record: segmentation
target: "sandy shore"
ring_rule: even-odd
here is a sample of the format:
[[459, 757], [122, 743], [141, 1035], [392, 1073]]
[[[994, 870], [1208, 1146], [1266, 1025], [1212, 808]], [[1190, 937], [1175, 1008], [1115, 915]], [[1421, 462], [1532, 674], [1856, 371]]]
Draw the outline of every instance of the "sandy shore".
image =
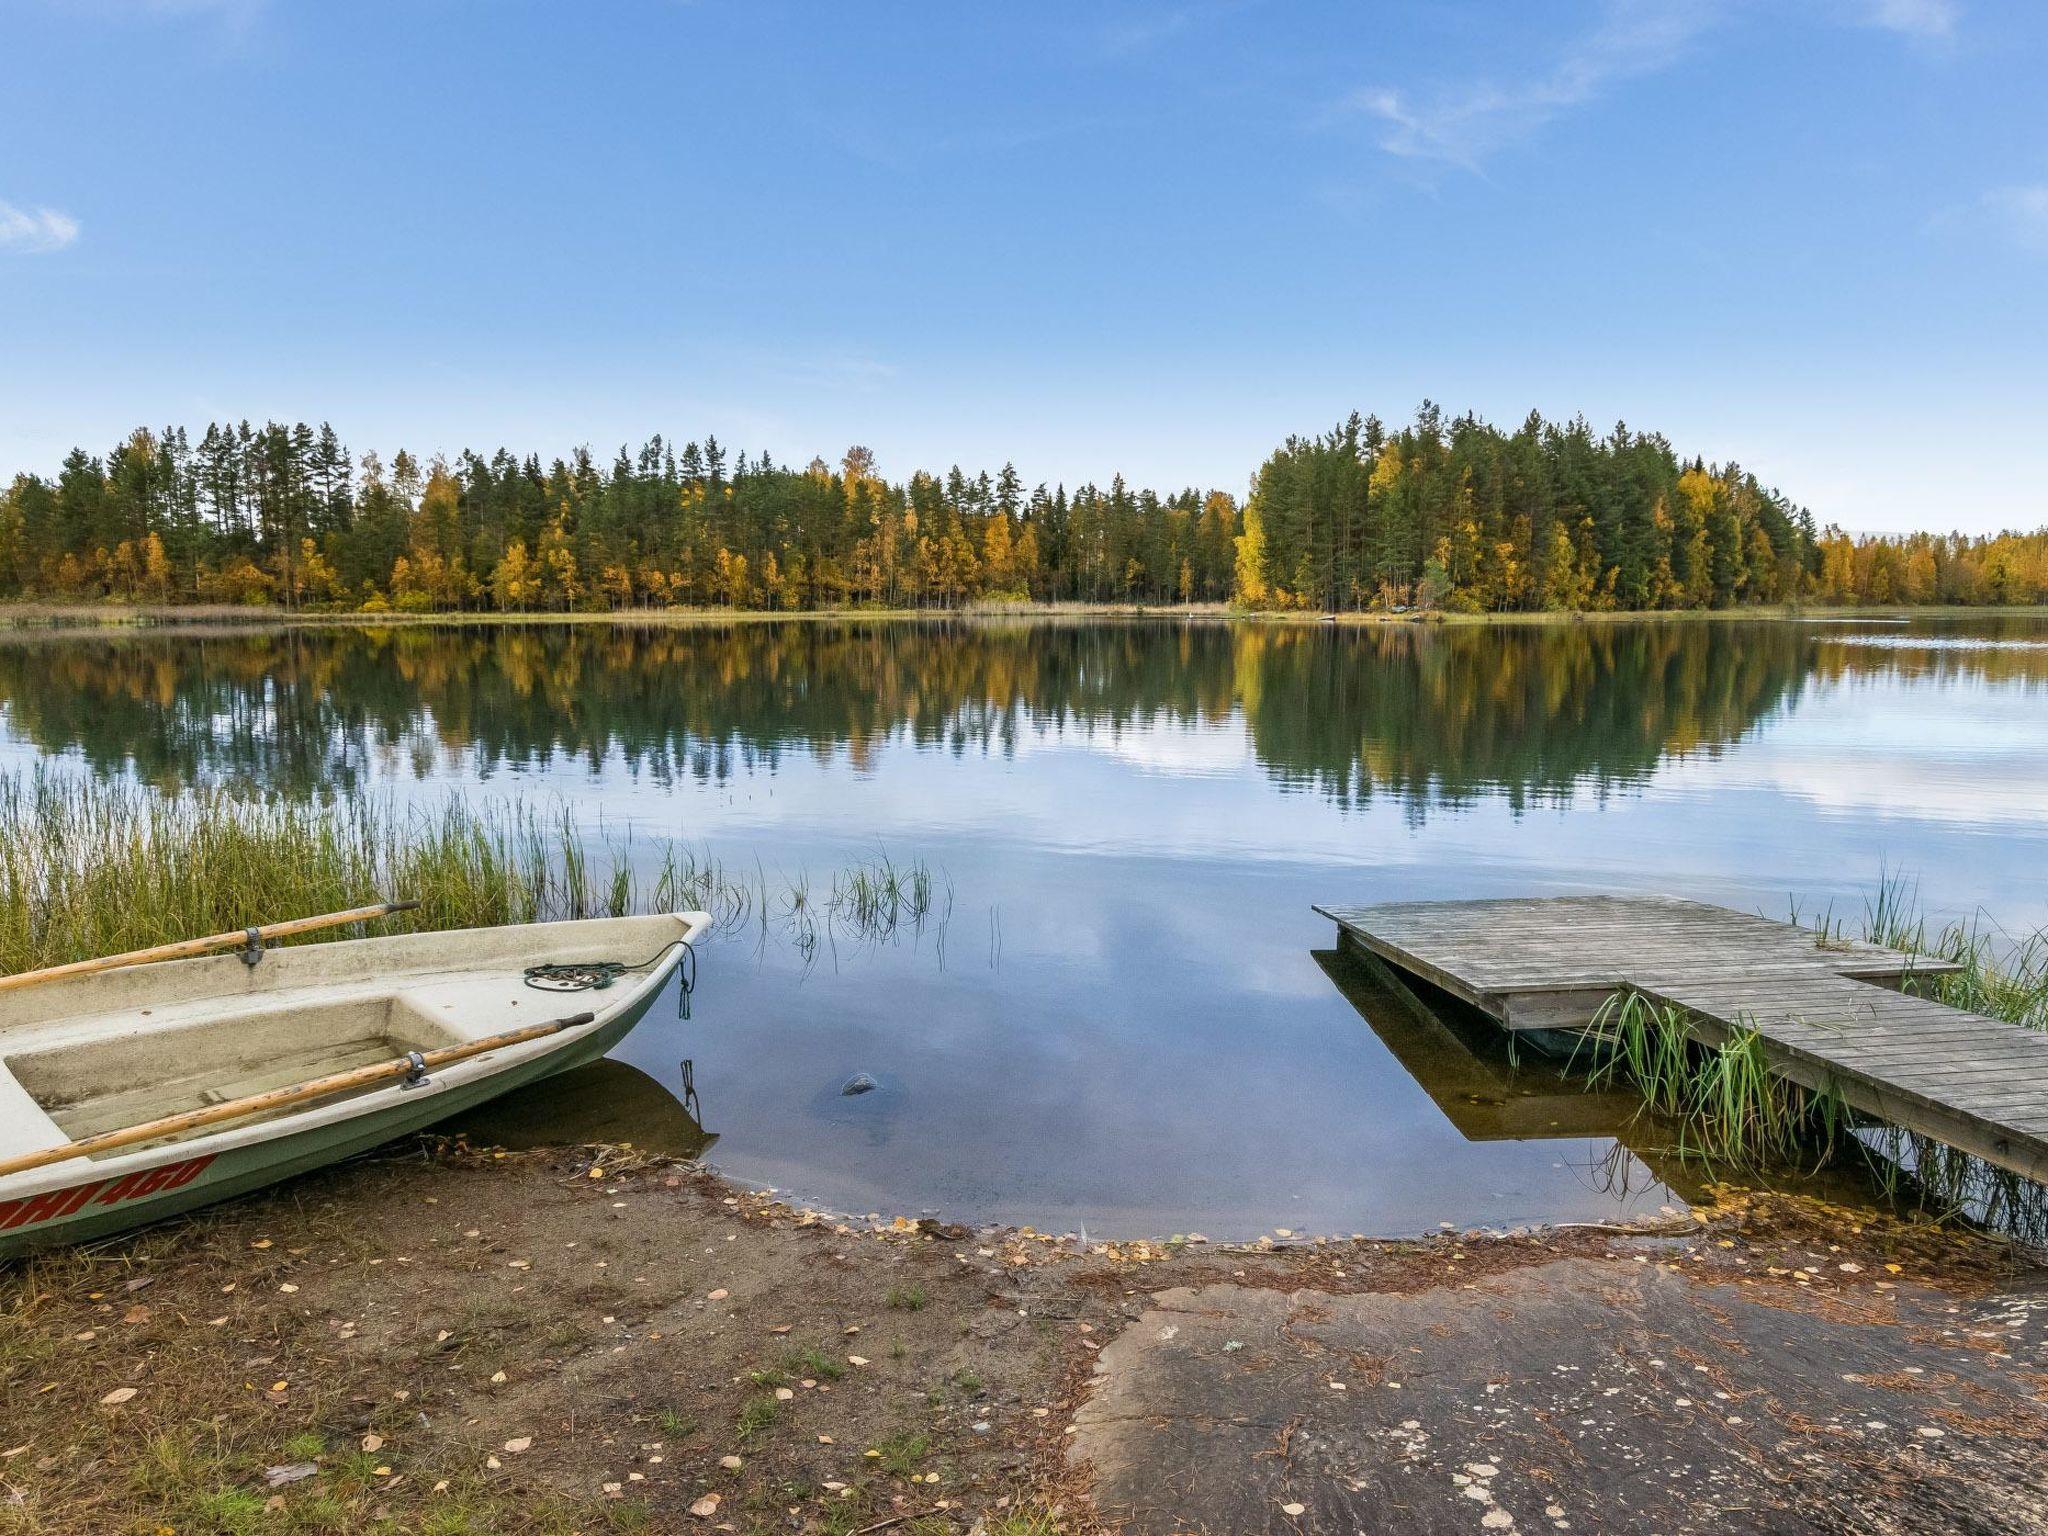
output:
[[1997, 1242], [1790, 1201], [1736, 1202], [1662, 1233], [1587, 1228], [1393, 1242], [1270, 1238], [1255, 1246], [1078, 1243], [1023, 1231], [833, 1220], [735, 1187], [697, 1166], [612, 1148], [507, 1154], [437, 1146], [403, 1147], [94, 1251], [55, 1254], [0, 1274], [0, 1532], [649, 1532], [1064, 1531], [2035, 1530], [2048, 1515], [2045, 1278]]

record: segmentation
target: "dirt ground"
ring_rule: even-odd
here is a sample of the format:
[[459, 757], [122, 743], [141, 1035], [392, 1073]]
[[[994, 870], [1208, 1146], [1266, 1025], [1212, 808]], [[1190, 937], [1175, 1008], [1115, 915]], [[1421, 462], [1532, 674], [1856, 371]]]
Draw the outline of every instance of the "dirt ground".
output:
[[1404, 1242], [1316, 1241], [1279, 1233], [1255, 1246], [1112, 1244], [903, 1221], [855, 1224], [792, 1209], [689, 1165], [613, 1149], [502, 1154], [435, 1144], [363, 1161], [91, 1251], [61, 1253], [0, 1271], [0, 1533], [537, 1532], [1168, 1532], [2037, 1530], [2048, 1526], [2048, 1278], [1993, 1241], [1794, 1202], [1743, 1203], [1659, 1234], [1587, 1229]]

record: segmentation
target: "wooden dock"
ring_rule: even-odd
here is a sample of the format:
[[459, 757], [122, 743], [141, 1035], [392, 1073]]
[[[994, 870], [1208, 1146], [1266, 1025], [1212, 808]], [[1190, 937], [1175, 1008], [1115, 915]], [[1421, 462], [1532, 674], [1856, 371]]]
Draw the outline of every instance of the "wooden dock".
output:
[[1954, 971], [1949, 962], [1852, 941], [1825, 940], [1798, 926], [1675, 898], [1572, 897], [1315, 908], [1338, 924], [1343, 942], [1476, 1007], [1510, 1030], [1585, 1029], [1611, 997], [1631, 991], [1685, 1011], [1696, 1034], [1711, 1045], [1742, 1029], [1759, 1035], [1774, 1071], [1809, 1088], [1829, 1090], [1866, 1115], [1928, 1135], [2025, 1176], [2048, 1183], [2048, 1036], [1901, 991], [1909, 979]]

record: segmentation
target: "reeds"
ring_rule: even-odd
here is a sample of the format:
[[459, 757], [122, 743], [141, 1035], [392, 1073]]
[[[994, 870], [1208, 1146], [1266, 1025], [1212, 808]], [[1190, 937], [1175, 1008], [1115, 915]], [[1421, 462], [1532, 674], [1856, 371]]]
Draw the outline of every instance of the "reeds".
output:
[[1908, 988], [1933, 1000], [2038, 1030], [2048, 1030], [2048, 929], [2018, 938], [2003, 931], [1979, 914], [1968, 921], [1951, 922], [1931, 935], [1918, 901], [1917, 883], [1902, 876], [1886, 874], [1865, 909], [1862, 937], [1873, 943], [1954, 962], [1962, 968], [1953, 974], [1908, 979]]
[[[1804, 1088], [1772, 1073], [1756, 1033], [1739, 1029], [1715, 1045], [1703, 1041], [1684, 1012], [1631, 992], [1609, 1002], [1574, 1052], [1573, 1065], [1585, 1067], [1591, 1086], [1627, 1085], [1643, 1097], [1644, 1111], [1675, 1127], [1678, 1154], [1737, 1169], [1816, 1167], [1853, 1150], [1867, 1160], [1882, 1186], [1931, 1210], [1964, 1212], [2004, 1229], [2048, 1235], [2048, 1190], [1911, 1132], [1860, 1122], [1836, 1092]], [[1795, 906], [1792, 921], [1812, 928], [1821, 947], [1842, 945], [1852, 938], [1953, 962], [1961, 968], [1952, 974], [1907, 978], [1908, 988], [1943, 1003], [2031, 1028], [2048, 1029], [2048, 930], [2017, 939], [1979, 919], [1930, 931], [1913, 881], [1885, 873], [1865, 907], [1856, 932], [1827, 912], [1807, 922]]]
[[1849, 1124], [1846, 1106], [1833, 1094], [1807, 1090], [1771, 1072], [1761, 1039], [1753, 1030], [1737, 1029], [1716, 1045], [1698, 1039], [1684, 1011], [1635, 993], [1624, 993], [1605, 1004], [1581, 1042], [1592, 1058], [1588, 1086], [1626, 1085], [1642, 1096], [1645, 1111], [1675, 1128], [1678, 1155], [1737, 1169], [1826, 1162]]
[[[834, 874], [825, 900], [812, 899], [808, 875], [771, 879], [758, 867], [743, 874], [670, 840], [637, 841], [632, 833], [585, 826], [569, 808], [509, 799], [472, 802], [455, 795], [431, 808], [404, 808], [356, 795], [320, 805], [206, 789], [170, 798], [135, 785], [38, 775], [0, 777], [0, 972], [14, 972], [397, 897], [419, 900], [420, 908], [375, 925], [379, 934], [686, 909], [706, 909], [725, 931], [748, 927], [794, 942], [808, 956], [823, 937], [873, 940], [922, 929], [935, 913], [935, 876], [920, 860], [901, 865], [885, 854]], [[346, 927], [313, 938], [354, 936]]]

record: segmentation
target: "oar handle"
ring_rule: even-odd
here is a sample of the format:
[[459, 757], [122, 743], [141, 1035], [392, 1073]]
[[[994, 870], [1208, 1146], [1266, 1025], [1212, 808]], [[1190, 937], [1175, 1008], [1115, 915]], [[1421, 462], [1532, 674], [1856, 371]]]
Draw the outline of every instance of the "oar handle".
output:
[[0, 975], [0, 992], [147, 963], [194, 957], [249, 943], [252, 936], [265, 942], [350, 923], [367, 921], [419, 908], [419, 900], [380, 903], [323, 915], [288, 920], [266, 925], [10, 975]]
[[0, 1160], [0, 1177], [111, 1150], [326, 1097], [391, 1078], [448, 1065], [489, 1051], [522, 1043], [593, 1022], [597, 1014], [586, 1012], [537, 1025], [528, 1026], [456, 1046], [400, 1057], [192, 1111], [161, 1117], [152, 1121]]

